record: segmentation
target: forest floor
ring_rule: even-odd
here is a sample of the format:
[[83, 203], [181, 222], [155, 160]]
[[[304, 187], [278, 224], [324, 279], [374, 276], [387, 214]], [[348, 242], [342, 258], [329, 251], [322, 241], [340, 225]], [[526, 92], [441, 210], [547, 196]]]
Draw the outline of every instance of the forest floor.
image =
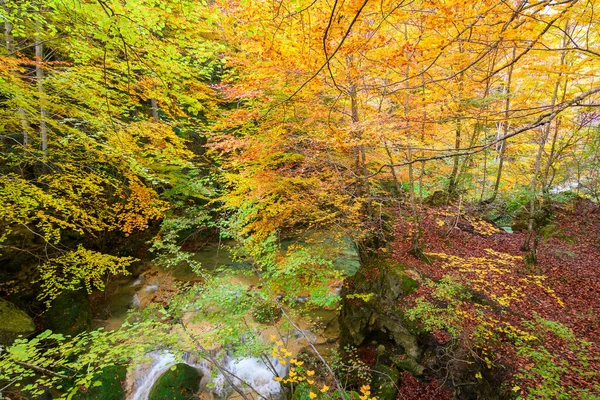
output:
[[[448, 309], [448, 325], [457, 325], [461, 342], [481, 357], [491, 374], [499, 375], [506, 391], [515, 395], [551, 398], [585, 398], [598, 393], [598, 374], [600, 363], [600, 206], [589, 201], [578, 199], [568, 203], [553, 204], [553, 219], [543, 231], [545, 237], [540, 238], [536, 264], [528, 264], [522, 248], [527, 232], [508, 233], [475, 216], [473, 212], [459, 211], [457, 206], [432, 207], [423, 211], [422, 234], [425, 256], [419, 259], [410, 255], [412, 228], [409, 223], [400, 223], [395, 227], [396, 238], [392, 245], [392, 257], [416, 272], [415, 276], [422, 283], [419, 289], [403, 301], [406, 307], [416, 304], [418, 298]], [[476, 296], [450, 304], [435, 294], [435, 283], [445, 276], [450, 277]], [[426, 394], [430, 398], [448, 398], [448, 393], [438, 390], [439, 382], [422, 383], [414, 380], [405, 380], [399, 399], [411, 399]], [[431, 333], [440, 344], [452, 340], [448, 330], [441, 327]]]

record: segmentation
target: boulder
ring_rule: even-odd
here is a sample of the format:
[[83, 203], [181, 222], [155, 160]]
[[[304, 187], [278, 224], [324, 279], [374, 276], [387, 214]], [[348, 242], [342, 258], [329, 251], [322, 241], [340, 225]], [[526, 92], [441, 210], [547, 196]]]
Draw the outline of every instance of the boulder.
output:
[[422, 365], [416, 362], [413, 358], [403, 355], [401, 356], [395, 356], [391, 358], [396, 367], [407, 372], [408, 372], [414, 376], [419, 376], [424, 373], [425, 367]]
[[61, 293], [52, 303], [46, 314], [46, 327], [56, 333], [72, 335], [76, 335], [82, 332], [92, 329], [92, 310], [91, 305], [85, 290], [71, 291]]
[[148, 400], [184, 400], [192, 398], [198, 392], [202, 373], [197, 369], [186, 364], [180, 363], [175, 365], [161, 375], [151, 388]]
[[0, 345], [9, 345], [20, 335], [29, 335], [35, 331], [35, 326], [33, 320], [23, 311], [18, 308], [12, 303], [6, 300], [0, 299], [0, 321], [2, 321], [0, 325]]
[[448, 192], [439, 190], [428, 196], [424, 199], [424, 203], [430, 206], [436, 206], [445, 205], [449, 203], [452, 199], [452, 197]]

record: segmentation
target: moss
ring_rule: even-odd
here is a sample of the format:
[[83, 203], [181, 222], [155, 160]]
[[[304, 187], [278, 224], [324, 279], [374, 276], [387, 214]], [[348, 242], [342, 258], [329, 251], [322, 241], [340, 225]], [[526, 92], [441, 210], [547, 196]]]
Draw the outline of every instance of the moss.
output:
[[75, 400], [82, 400], [103, 399], [120, 400], [125, 399], [125, 393], [123, 385], [126, 380], [126, 374], [127, 370], [124, 366], [114, 365], [105, 368], [93, 378], [92, 382], [100, 382], [103, 384], [96, 386], [92, 386], [85, 392], [77, 392], [72, 398]]
[[438, 190], [433, 193], [429, 196], [424, 199], [425, 204], [429, 205], [430, 206], [438, 206], [448, 204], [452, 199], [452, 197], [449, 193], [444, 191]]
[[35, 331], [35, 326], [32, 319], [23, 311], [18, 308], [12, 303], [2, 299], [0, 299], [0, 321], [2, 321], [0, 327], [0, 345], [9, 345], [20, 335], [27, 335]]
[[199, 388], [199, 382], [202, 376], [199, 370], [186, 364], [178, 363], [160, 376], [151, 389], [148, 400], [184, 400], [192, 398]]
[[400, 372], [395, 368], [381, 364], [377, 364], [373, 369], [373, 377], [371, 389], [379, 400], [396, 400], [398, 393], [398, 384], [400, 377]]
[[90, 303], [85, 290], [71, 292], [65, 292], [58, 296], [52, 303], [46, 314], [46, 322], [47, 328], [57, 333], [75, 335], [88, 330], [92, 329], [92, 312]]
[[399, 356], [397, 357], [393, 357], [392, 360], [396, 366], [400, 369], [410, 373], [415, 376], [419, 376], [423, 374], [425, 368], [415, 360], [413, 358], [406, 356]]
[[405, 294], [409, 294], [414, 292], [418, 287], [418, 282], [406, 274], [402, 274], [400, 280], [400, 285], [402, 290]]

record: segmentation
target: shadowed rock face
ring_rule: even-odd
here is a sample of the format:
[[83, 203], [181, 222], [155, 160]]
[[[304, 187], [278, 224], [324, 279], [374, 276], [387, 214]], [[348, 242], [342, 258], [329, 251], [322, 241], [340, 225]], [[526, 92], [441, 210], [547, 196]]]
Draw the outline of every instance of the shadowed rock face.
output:
[[56, 333], [67, 334], [74, 336], [82, 332], [91, 330], [92, 326], [92, 311], [91, 306], [86, 290], [80, 290], [76, 291], [67, 291], [60, 294], [52, 303], [46, 314], [46, 327]]
[[417, 337], [410, 332], [406, 326], [402, 316], [402, 310], [397, 306], [402, 298], [416, 289], [417, 283], [404, 272], [401, 266], [392, 265], [388, 262], [376, 261], [362, 267], [354, 276], [347, 279], [342, 292], [342, 308], [339, 319], [340, 323], [342, 345], [361, 346], [369, 337], [384, 335], [404, 350], [405, 354], [416, 362], [421, 357], [421, 350], [417, 341]]
[[0, 345], [9, 345], [20, 335], [27, 335], [33, 333], [35, 330], [35, 326], [33, 320], [23, 311], [18, 308], [12, 303], [2, 299], [0, 299]]

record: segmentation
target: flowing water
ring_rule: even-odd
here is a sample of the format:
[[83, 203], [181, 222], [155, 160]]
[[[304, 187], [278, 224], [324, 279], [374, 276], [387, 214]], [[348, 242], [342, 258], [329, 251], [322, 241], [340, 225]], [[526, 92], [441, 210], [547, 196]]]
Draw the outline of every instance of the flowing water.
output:
[[[156, 293], [166, 281], [193, 281], [199, 278], [189, 267], [181, 266], [166, 271], [157, 269], [157, 274], [145, 273], [140, 276], [113, 282], [113, 292], [108, 302], [107, 306], [110, 317], [101, 323], [106, 329], [118, 329], [125, 320], [128, 310], [138, 307], [142, 301]], [[144, 365], [140, 365], [133, 371], [129, 400], [146, 400], [155, 381], [175, 363], [184, 362], [201, 370], [206, 377], [212, 377], [208, 388], [205, 378], [200, 389], [206, 393], [210, 392], [209, 398], [221, 399], [236, 398], [236, 394], [219, 371], [213, 371], [215, 367], [204, 361], [191, 363], [186, 360], [177, 359], [171, 352], [156, 352], [148, 353], [151, 363]], [[275, 367], [278, 375], [283, 377], [286, 373], [286, 367], [280, 364], [274, 359], [270, 359], [270, 365], [266, 365], [263, 360], [251, 357], [238, 359], [225, 355], [220, 359], [224, 368], [234, 374], [238, 378], [232, 378], [238, 387], [248, 385], [261, 395], [253, 395], [251, 390], [247, 390], [249, 398], [258, 398], [262, 396], [270, 400], [279, 400], [283, 398], [279, 382], [275, 381], [271, 365]], [[318, 347], [320, 352], [327, 353], [331, 350], [331, 345], [327, 344], [327, 340], [338, 336], [337, 313], [332, 310], [318, 309], [305, 312], [304, 330], [315, 326], [320, 329], [320, 337], [307, 330], [304, 335], [298, 333], [290, 335], [288, 344], [298, 349], [306, 345], [305, 336]], [[241, 271], [232, 278], [240, 283], [248, 285], [257, 285], [259, 282], [257, 277], [243, 273], [252, 266], [240, 262], [234, 261], [227, 246], [206, 246], [203, 250], [195, 252], [194, 259], [200, 262], [205, 270], [216, 272], [217, 266]], [[345, 275], [353, 274], [359, 266], [357, 254], [349, 244], [337, 247], [337, 257], [333, 264]]]
[[[236, 394], [221, 372], [217, 371], [213, 372], [215, 368], [209, 363], [204, 361], [196, 363], [178, 359], [172, 354], [168, 352], [152, 352], [147, 355], [152, 360], [150, 364], [139, 366], [133, 374], [138, 377], [133, 384], [133, 391], [129, 398], [131, 400], [147, 400], [153, 385], [158, 378], [171, 367], [179, 362], [183, 362], [202, 371], [205, 376], [213, 376], [210, 382], [210, 388], [205, 384], [201, 385], [200, 390], [205, 393], [211, 393], [215, 398], [220, 399], [234, 398]], [[280, 384], [274, 380], [275, 375], [271, 366], [275, 368], [278, 376], [285, 376], [287, 368], [277, 362], [275, 358], [269, 357], [269, 364], [262, 359], [250, 357], [237, 359], [226, 355], [221, 362], [224, 369], [230, 372], [229, 377], [236, 387], [245, 387], [245, 391], [249, 397], [256, 395], [272, 400], [279, 400], [284, 398]]]

